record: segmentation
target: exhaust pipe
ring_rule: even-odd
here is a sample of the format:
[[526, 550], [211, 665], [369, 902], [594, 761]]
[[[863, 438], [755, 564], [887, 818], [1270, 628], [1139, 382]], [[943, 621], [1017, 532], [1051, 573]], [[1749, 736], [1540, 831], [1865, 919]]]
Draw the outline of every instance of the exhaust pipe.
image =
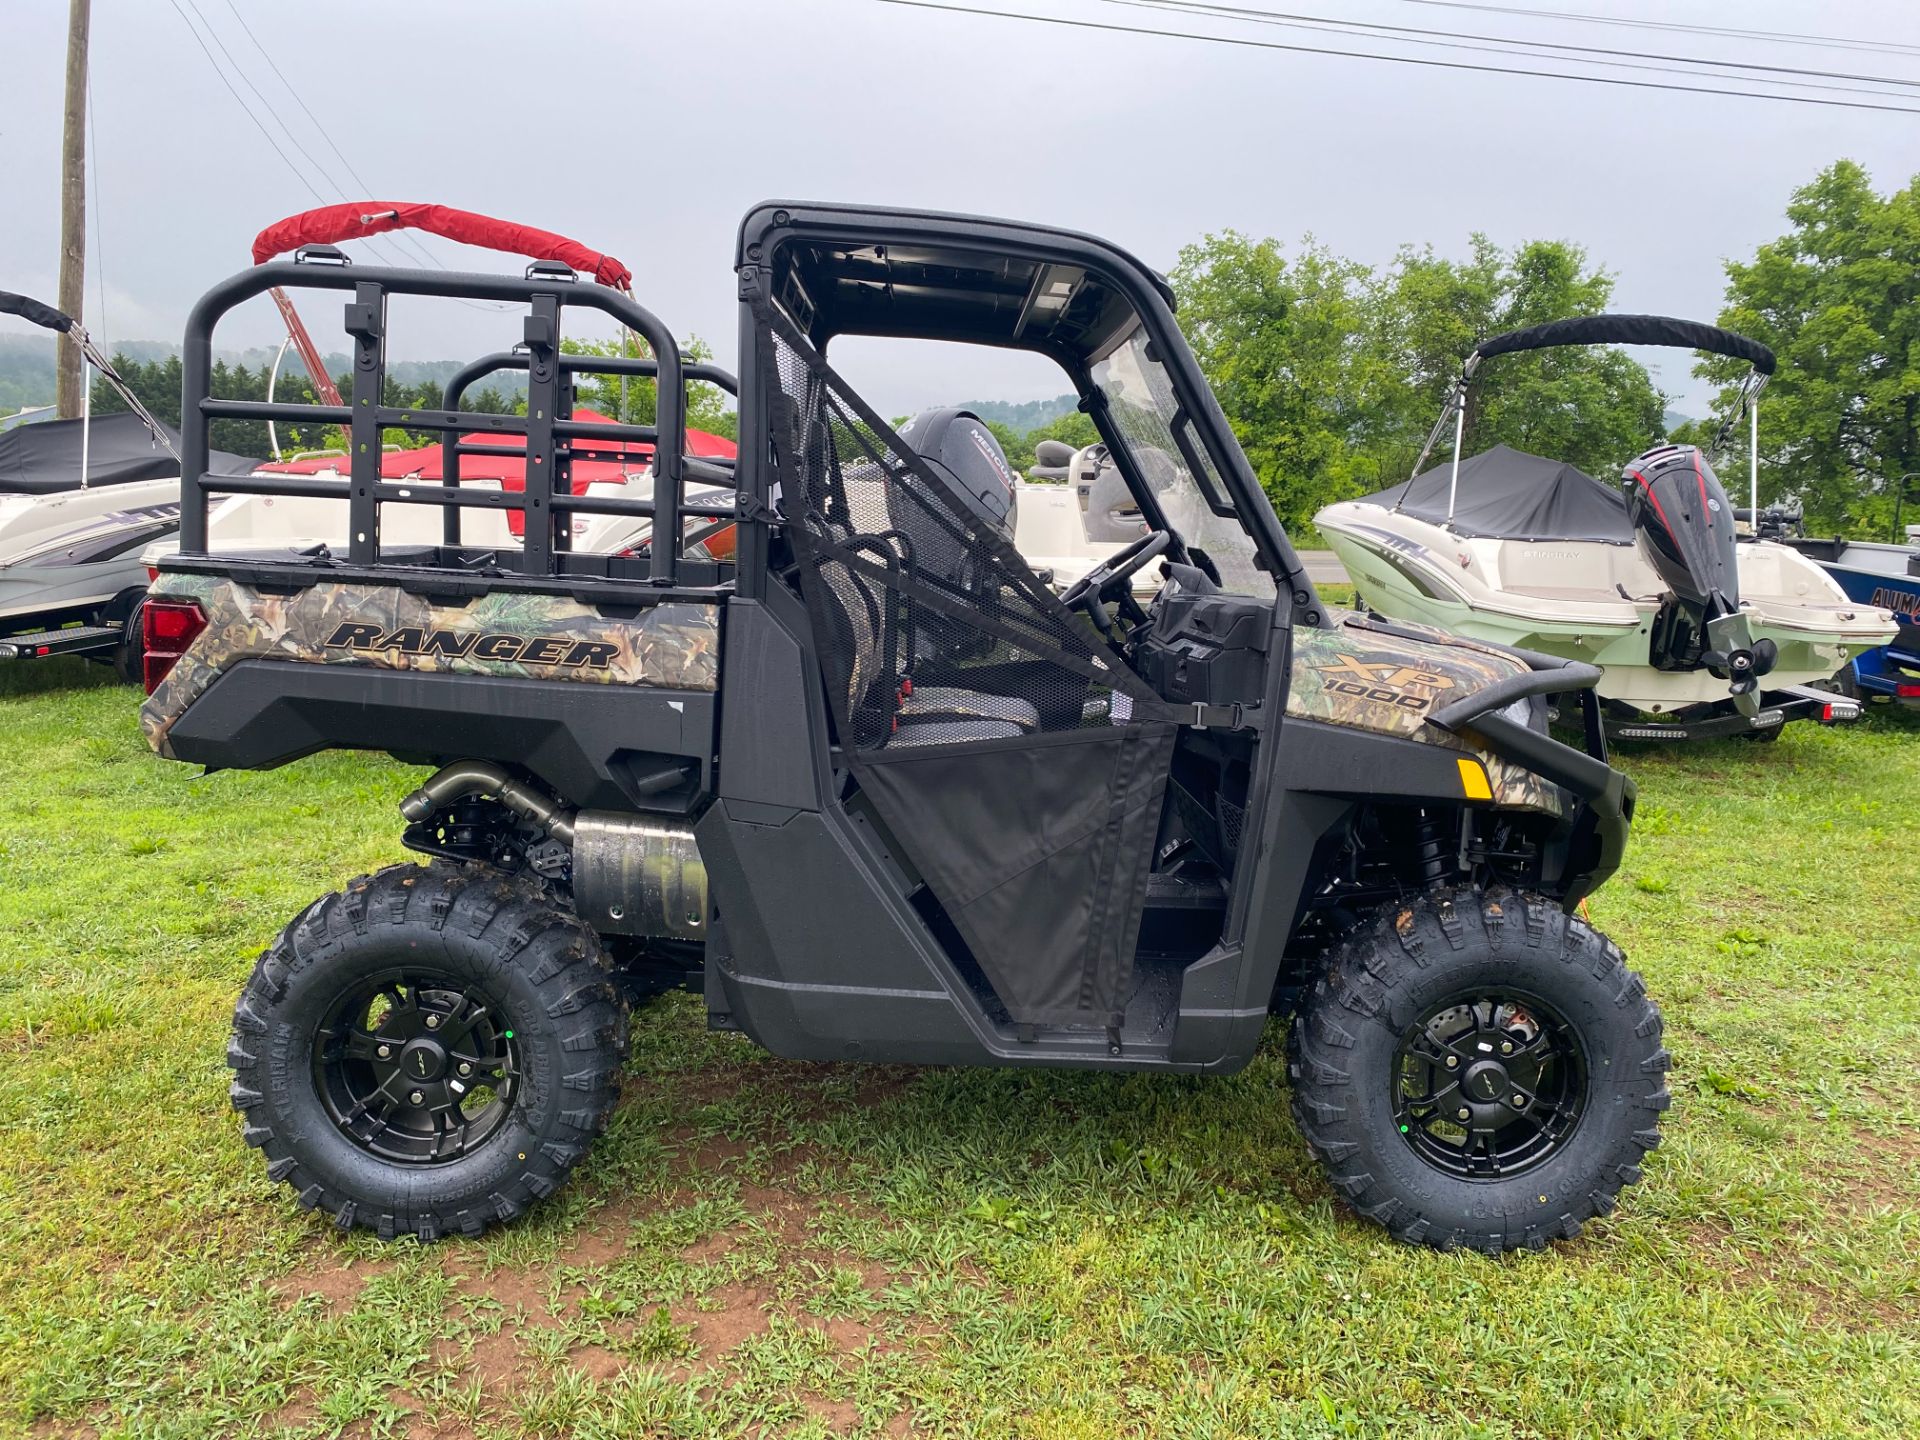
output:
[[492, 762], [467, 760], [448, 765], [403, 799], [399, 808], [408, 822], [421, 823], [452, 802], [473, 795], [489, 795], [572, 850], [573, 908], [598, 933], [703, 941], [709, 926], [708, 877], [691, 828], [660, 818], [610, 811], [576, 811]]
[[515, 813], [541, 826], [555, 839], [565, 844], [572, 844], [574, 812], [540, 790], [513, 777], [503, 766], [490, 762], [467, 760], [447, 765], [399, 803], [402, 815], [411, 823], [421, 823], [453, 801], [475, 794], [490, 794]]

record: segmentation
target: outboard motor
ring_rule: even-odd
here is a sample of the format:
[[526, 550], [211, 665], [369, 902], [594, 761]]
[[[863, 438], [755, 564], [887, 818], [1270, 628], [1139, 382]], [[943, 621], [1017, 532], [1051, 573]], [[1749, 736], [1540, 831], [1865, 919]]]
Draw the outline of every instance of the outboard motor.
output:
[[956, 407], [923, 411], [908, 421], [898, 434], [947, 483], [952, 494], [975, 515], [991, 522], [1011, 539], [1017, 518], [1014, 474], [997, 439], [976, 414]]
[[1638, 548], [1668, 587], [1667, 598], [1655, 618], [1649, 657], [1657, 668], [1675, 671], [1705, 667], [1718, 678], [1728, 680], [1735, 705], [1746, 715], [1758, 713], [1758, 678], [1772, 670], [1778, 650], [1771, 640], [1752, 641], [1748, 616], [1740, 607], [1733, 506], [1705, 457], [1695, 445], [1667, 445], [1647, 451], [1624, 468], [1622, 485]]
[[[1016, 519], [1015, 477], [1000, 445], [983, 421], [970, 411], [948, 407], [920, 412], [899, 429], [899, 437], [922, 459], [956, 505], [1000, 531], [1012, 544]], [[900, 523], [912, 548], [908, 563], [918, 575], [984, 603], [998, 582], [988, 555], [916, 511]], [[981, 632], [929, 608], [914, 616], [912, 649], [916, 658], [963, 659], [963, 650], [979, 643]]]

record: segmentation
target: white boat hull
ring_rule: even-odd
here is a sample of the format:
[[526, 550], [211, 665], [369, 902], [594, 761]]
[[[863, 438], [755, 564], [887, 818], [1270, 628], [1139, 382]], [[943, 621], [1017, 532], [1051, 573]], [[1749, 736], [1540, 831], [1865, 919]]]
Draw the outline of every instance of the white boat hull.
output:
[[[1428, 624], [1474, 638], [1596, 664], [1602, 668], [1601, 697], [1654, 716], [1730, 698], [1728, 682], [1704, 670], [1659, 670], [1650, 663], [1650, 635], [1664, 587], [1636, 546], [1587, 541], [1489, 539], [1460, 536], [1410, 515], [1366, 502], [1345, 502], [1324, 508], [1314, 519], [1367, 605], [1386, 615]], [[1768, 689], [1825, 681], [1862, 650], [1888, 642], [1896, 628], [1889, 612], [1854, 602], [1817, 566], [1783, 544], [1742, 540], [1737, 547], [1742, 605], [1755, 641], [1770, 640], [1778, 647], [1778, 661], [1762, 683]]]

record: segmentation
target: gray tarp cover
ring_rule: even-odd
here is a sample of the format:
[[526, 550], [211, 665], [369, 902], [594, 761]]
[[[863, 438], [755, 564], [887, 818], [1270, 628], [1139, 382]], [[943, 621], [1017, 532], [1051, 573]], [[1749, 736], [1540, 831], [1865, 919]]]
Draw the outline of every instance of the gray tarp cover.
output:
[[[1571, 465], [1502, 446], [1461, 460], [1452, 528], [1459, 534], [1476, 537], [1529, 540], [1561, 539], [1633, 543], [1634, 535], [1622, 494]], [[1366, 501], [1398, 509], [1435, 524], [1446, 524], [1451, 466], [1450, 460], [1412, 479], [1362, 498]]]
[[[53, 494], [79, 487], [82, 443], [80, 419], [22, 425], [0, 434], [0, 494]], [[137, 415], [121, 412], [93, 417], [87, 457], [90, 485], [105, 486], [178, 476], [180, 464], [159, 445]], [[220, 474], [248, 474], [258, 462], [221, 452], [210, 453], [209, 471]], [[179, 432], [164, 426], [177, 449], [180, 445]]]

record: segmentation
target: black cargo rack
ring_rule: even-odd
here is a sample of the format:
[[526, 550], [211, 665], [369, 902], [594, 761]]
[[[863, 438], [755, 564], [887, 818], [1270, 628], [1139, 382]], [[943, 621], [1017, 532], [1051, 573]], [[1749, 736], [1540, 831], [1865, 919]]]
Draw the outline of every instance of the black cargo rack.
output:
[[[355, 266], [327, 246], [236, 274], [204, 295], [188, 316], [183, 349], [183, 475], [179, 554], [206, 557], [209, 499], [231, 493], [347, 500], [349, 566], [381, 564], [379, 516], [385, 504], [438, 504], [444, 509], [446, 543], [457, 546], [462, 508], [518, 509], [525, 516], [522, 549], [492, 556], [492, 563], [534, 576], [570, 576], [571, 524], [555, 524], [578, 513], [652, 517], [654, 525], [647, 580], [673, 586], [679, 579], [684, 516], [735, 517], [733, 500], [688, 501], [681, 491], [686, 479], [732, 487], [732, 468], [685, 457], [685, 385], [690, 379], [711, 381], [737, 394], [737, 383], [721, 369], [684, 360], [674, 336], [655, 315], [620, 293], [575, 278], [564, 266], [536, 261], [522, 277]], [[353, 401], [341, 406], [219, 399], [210, 395], [214, 328], [232, 307], [274, 288], [351, 291], [344, 324], [353, 346]], [[438, 409], [385, 406], [387, 299], [393, 294], [525, 304], [523, 350], [490, 356], [464, 369]], [[349, 479], [208, 473], [210, 425], [216, 418], [342, 425], [349, 435]], [[573, 419], [571, 375], [581, 372], [651, 375], [659, 381], [655, 423], [649, 426]], [[653, 494], [647, 501], [573, 495], [568, 478], [572, 459], [626, 453], [597, 445], [652, 444]], [[560, 348], [562, 314], [568, 305], [600, 311], [643, 338], [654, 354], [646, 359], [563, 354]], [[440, 485], [382, 479], [380, 434], [388, 426], [439, 432], [447, 457], [447, 476]], [[526, 415], [460, 411], [460, 393], [481, 373], [524, 366], [529, 374]], [[459, 456], [505, 453], [526, 459], [525, 488], [521, 492], [465, 489], [459, 482]], [[525, 437], [524, 449], [461, 439], [463, 432]]]
[[[458, 412], [468, 390], [480, 379], [504, 370], [531, 371], [534, 362], [531, 347], [524, 345], [512, 351], [498, 352], [469, 362], [446, 381], [442, 406], [448, 412]], [[558, 352], [557, 364], [563, 378], [562, 391], [570, 402], [574, 377], [582, 373], [657, 378], [659, 365], [652, 357], [599, 356]], [[522, 456], [522, 449], [463, 440], [459, 430], [449, 430], [441, 441], [446, 485], [459, 485], [462, 456]], [[570, 492], [570, 465], [573, 460], [621, 460], [630, 458], [629, 451], [597, 449], [576, 437], [553, 461], [552, 486], [563, 496]], [[733, 488], [733, 460], [682, 454], [682, 480]], [[720, 366], [681, 358], [680, 367], [684, 385], [701, 382], [714, 384], [738, 401], [738, 379]], [[681, 516], [734, 516], [732, 505], [707, 505], [682, 498]], [[455, 546], [461, 544], [459, 507], [448, 507], [445, 514], [444, 544]], [[611, 513], [630, 513], [631, 502], [610, 502]], [[559, 538], [560, 548], [565, 548], [565, 532]]]

